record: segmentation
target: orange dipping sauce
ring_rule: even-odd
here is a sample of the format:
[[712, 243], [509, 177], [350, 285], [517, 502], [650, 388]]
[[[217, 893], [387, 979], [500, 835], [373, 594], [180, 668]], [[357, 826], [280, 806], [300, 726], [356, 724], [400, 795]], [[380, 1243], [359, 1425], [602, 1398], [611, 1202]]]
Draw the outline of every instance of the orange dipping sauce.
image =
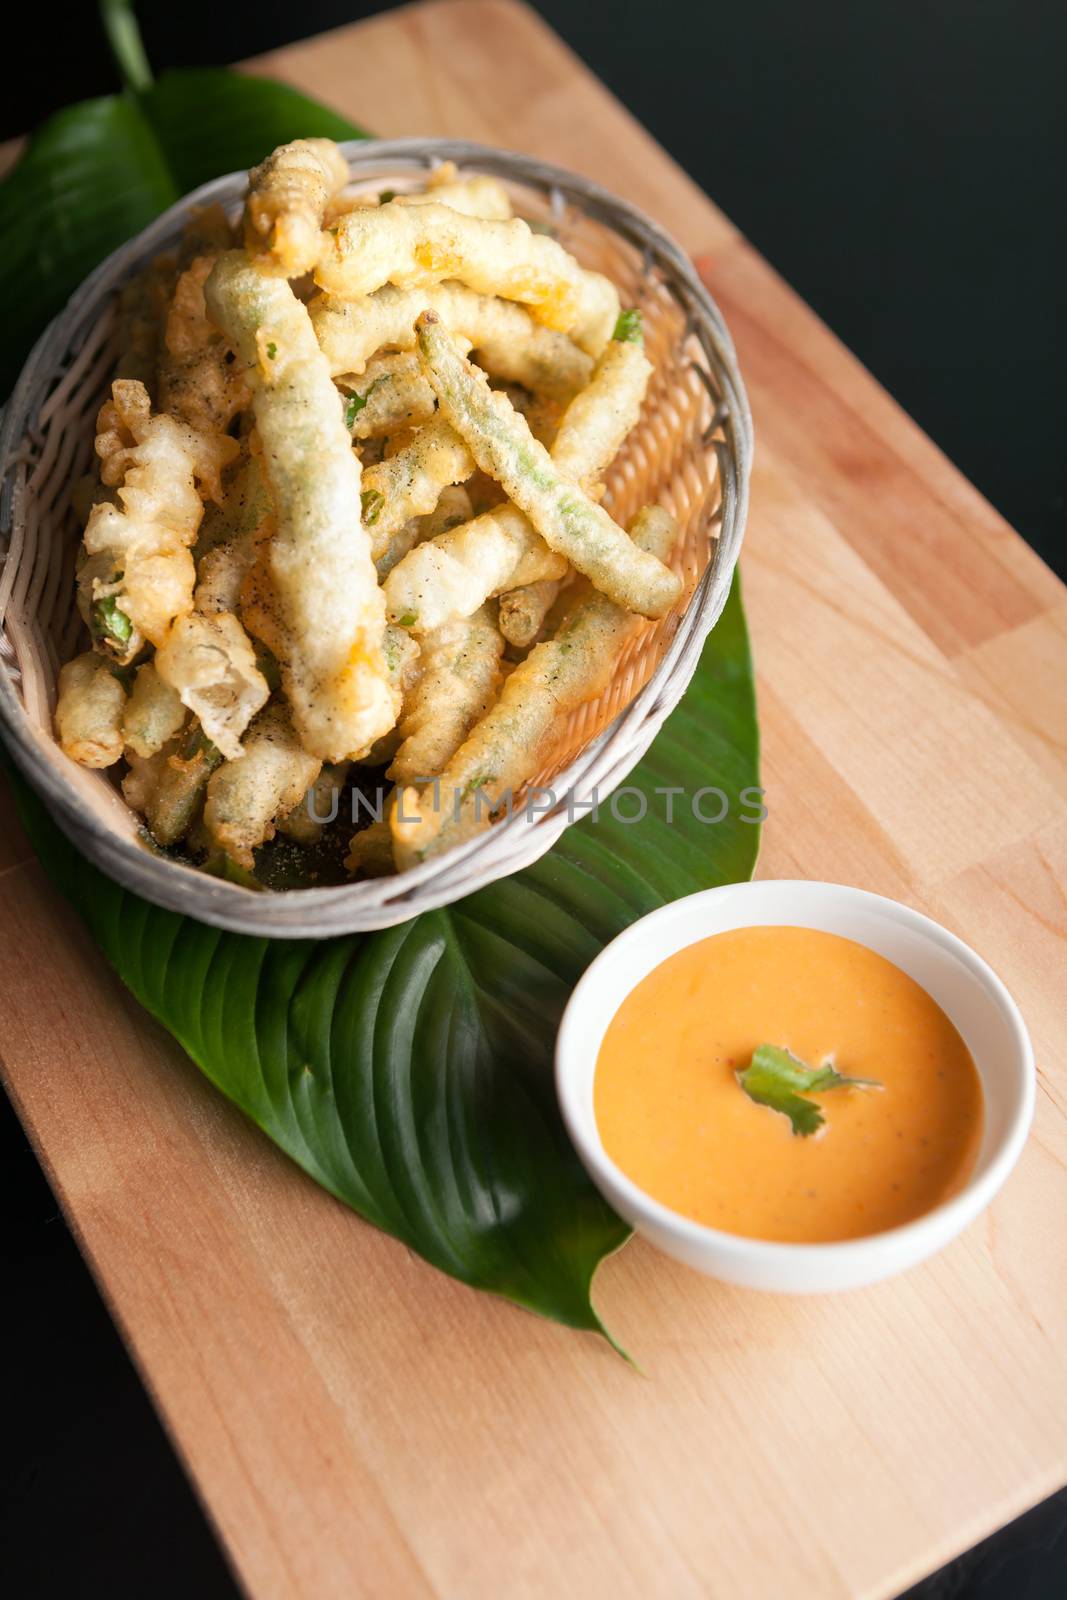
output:
[[[647, 975], [626, 998], [607, 1028], [593, 1079], [595, 1119], [606, 1153], [636, 1185], [667, 1207], [702, 1224], [743, 1236], [775, 1241], [830, 1242], [873, 1234], [913, 1220], [962, 1189], [975, 1163], [983, 1130], [983, 1093], [973, 1059], [954, 1025], [922, 987], [883, 957], [856, 942], [824, 932], [792, 927], [756, 927], [721, 933], [681, 950]], [[835, 1088], [806, 1095], [822, 1108], [826, 1124], [812, 1137], [794, 1135], [788, 1116], [750, 1100], [735, 1078], [761, 1043], [783, 1046], [814, 1068], [831, 1054], [838, 1073], [881, 1081], [882, 1089]]]

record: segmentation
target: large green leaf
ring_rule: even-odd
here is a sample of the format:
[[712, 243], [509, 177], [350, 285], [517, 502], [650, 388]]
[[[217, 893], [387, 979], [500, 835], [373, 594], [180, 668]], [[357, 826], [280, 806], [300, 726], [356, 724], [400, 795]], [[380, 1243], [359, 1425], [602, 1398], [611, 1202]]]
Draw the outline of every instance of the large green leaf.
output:
[[137, 233], [180, 196], [161, 151], [135, 99], [123, 96], [90, 101], [58, 113], [38, 132], [12, 174], [0, 186], [0, 234], [5, 242], [0, 258], [0, 301], [7, 309], [0, 328], [0, 393], [8, 392], [34, 339], [93, 267], [119, 245]]
[[248, 167], [277, 145], [299, 136], [321, 135], [341, 139], [364, 136], [358, 127], [287, 86], [269, 80], [212, 69], [168, 73], [145, 91], [85, 102], [56, 114], [36, 133], [12, 174], [0, 184], [0, 233], [5, 243], [0, 259], [0, 302], [9, 310], [0, 327], [0, 395], [8, 393], [35, 338], [92, 269], [113, 250], [131, 238], [184, 193], [223, 173]]
[[[73, 849], [25, 790], [25, 820], [45, 865], [81, 911], [103, 951], [137, 998], [170, 1030], [210, 1079], [316, 1180], [369, 1220], [457, 1278], [579, 1328], [601, 1328], [589, 1296], [594, 1269], [628, 1234], [587, 1180], [567, 1140], [555, 1105], [551, 1054], [558, 1018], [575, 981], [604, 944], [641, 914], [681, 894], [751, 875], [760, 834], [743, 791], [758, 784], [758, 738], [750, 655], [737, 585], [686, 695], [629, 781], [649, 802], [643, 821], [624, 823], [607, 807], [573, 826], [537, 864], [445, 908], [376, 935], [314, 942], [254, 940], [212, 929], [144, 903], [97, 872]], [[730, 797], [729, 819], [713, 826], [694, 815], [692, 794], [710, 784]], [[668, 824], [662, 788], [681, 788]], [[628, 796], [620, 816], [639, 810], [636, 796]]]
[[195, 69], [165, 73], [142, 98], [144, 112], [164, 153], [180, 195], [223, 173], [249, 169], [280, 144], [299, 137], [325, 137], [340, 141], [366, 136], [364, 131], [343, 117], [282, 83], [220, 69]]

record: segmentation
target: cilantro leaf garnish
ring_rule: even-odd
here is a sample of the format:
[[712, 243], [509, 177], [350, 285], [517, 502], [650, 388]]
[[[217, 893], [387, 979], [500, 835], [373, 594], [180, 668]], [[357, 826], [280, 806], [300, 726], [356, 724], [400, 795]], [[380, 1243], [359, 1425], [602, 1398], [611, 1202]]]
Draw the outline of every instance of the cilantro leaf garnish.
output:
[[643, 344], [643, 329], [641, 312], [635, 308], [630, 308], [622, 311], [618, 317], [612, 337], [616, 341]]
[[747, 1069], [736, 1074], [739, 1085], [754, 1102], [768, 1107], [789, 1117], [795, 1135], [806, 1137], [817, 1132], [825, 1120], [821, 1108], [813, 1101], [804, 1098], [801, 1092], [816, 1093], [838, 1087], [883, 1088], [879, 1081], [841, 1075], [827, 1061], [817, 1068], [812, 1068], [785, 1048], [766, 1043], [757, 1046]]
[[367, 404], [367, 396], [362, 396], [357, 393], [351, 395], [345, 403], [344, 418], [346, 427], [351, 430], [359, 413]]
[[92, 607], [91, 630], [94, 636], [123, 646], [127, 644], [132, 634], [132, 624], [130, 618], [119, 608], [114, 596], [109, 596], [95, 602]]
[[369, 526], [377, 520], [384, 504], [384, 497], [381, 492], [373, 489], [368, 489], [361, 492], [361, 505], [364, 523]]

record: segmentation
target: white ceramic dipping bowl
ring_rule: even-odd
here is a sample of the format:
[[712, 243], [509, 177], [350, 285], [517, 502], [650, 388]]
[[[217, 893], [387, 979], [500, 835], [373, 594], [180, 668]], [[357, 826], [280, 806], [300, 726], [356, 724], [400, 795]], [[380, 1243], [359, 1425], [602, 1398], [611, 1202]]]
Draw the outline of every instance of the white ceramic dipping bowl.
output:
[[[641, 919], [608, 945], [579, 981], [563, 1016], [556, 1048], [557, 1089], [566, 1127], [590, 1176], [614, 1210], [661, 1250], [718, 1279], [754, 1288], [791, 1293], [831, 1292], [881, 1280], [920, 1262], [947, 1244], [987, 1206], [1017, 1162], [1031, 1122], [1035, 1095], [1033, 1051], [1015, 1000], [985, 961], [953, 934], [909, 907], [862, 890], [828, 883], [784, 880], [743, 883], [706, 891], [674, 902]], [[757, 925], [799, 926], [842, 936], [873, 949], [918, 982], [947, 1014], [966, 1042], [979, 1071], [985, 1096], [985, 1131], [976, 1165], [963, 1191], [909, 1224], [854, 1240], [824, 1244], [766, 1242], [715, 1230], [684, 1217], [656, 1201], [631, 1181], [603, 1150], [594, 1115], [593, 1086], [596, 1062], [605, 1032], [620, 1004], [638, 982], [672, 954], [716, 933]]]

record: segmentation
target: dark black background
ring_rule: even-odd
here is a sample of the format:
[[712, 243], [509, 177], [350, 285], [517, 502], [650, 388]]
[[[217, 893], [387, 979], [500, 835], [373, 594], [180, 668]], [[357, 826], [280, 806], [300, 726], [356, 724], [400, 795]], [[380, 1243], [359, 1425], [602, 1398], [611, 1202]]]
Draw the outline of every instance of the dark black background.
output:
[[[809, 0], [754, 0], [693, 4], [677, 0], [620, 0], [594, 5], [545, 0], [537, 8], [671, 152], [965, 472], [1053, 565], [1065, 570], [1065, 204], [1067, 9], [1062, 0]], [[235, 1593], [216, 1547], [13, 1115], [7, 1111], [0, 1129], [0, 1157], [9, 1177], [6, 1283], [3, 1573], [9, 1594], [45, 1599], [104, 1586], [114, 1597], [225, 1597]], [[141, 5], [145, 43], [156, 70], [237, 59], [389, 7], [320, 0], [282, 7], [241, 0]], [[26, 54], [8, 55], [0, 106], [0, 137], [22, 132], [60, 105], [117, 87], [90, 4], [50, 8], [38, 31], [29, 11]], [[934, 1580], [924, 1591], [959, 1600], [1027, 1600], [1067, 1592], [1064, 1498], [1058, 1498]]]

